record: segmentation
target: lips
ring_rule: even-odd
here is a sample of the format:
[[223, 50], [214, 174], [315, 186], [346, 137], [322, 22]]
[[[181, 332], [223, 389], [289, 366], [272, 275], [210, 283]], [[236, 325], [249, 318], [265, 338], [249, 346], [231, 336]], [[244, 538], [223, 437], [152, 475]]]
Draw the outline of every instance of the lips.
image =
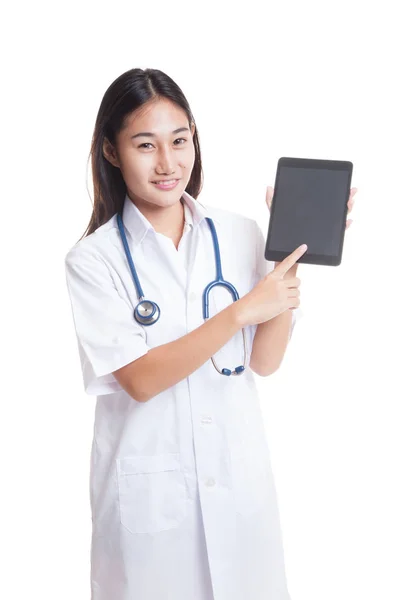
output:
[[174, 179], [164, 180], [159, 180], [151, 182], [154, 183], [160, 184], [161, 183], [166, 184], [170, 184], [171, 182], [175, 182], [179, 181], [179, 179], [173, 178]]
[[172, 180], [168, 180], [168, 182], [164, 183], [161, 181], [153, 182], [157, 189], [167, 191], [174, 190], [177, 186], [180, 180], [179, 179], [176, 179]]

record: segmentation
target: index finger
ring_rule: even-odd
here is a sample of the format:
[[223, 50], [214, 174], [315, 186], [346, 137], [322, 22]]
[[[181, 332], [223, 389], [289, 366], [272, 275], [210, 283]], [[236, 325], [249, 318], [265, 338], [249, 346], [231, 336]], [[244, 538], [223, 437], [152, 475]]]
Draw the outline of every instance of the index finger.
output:
[[309, 248], [306, 244], [302, 244], [288, 256], [274, 269], [274, 273], [280, 276], [286, 275], [286, 273], [297, 261], [306, 251]]

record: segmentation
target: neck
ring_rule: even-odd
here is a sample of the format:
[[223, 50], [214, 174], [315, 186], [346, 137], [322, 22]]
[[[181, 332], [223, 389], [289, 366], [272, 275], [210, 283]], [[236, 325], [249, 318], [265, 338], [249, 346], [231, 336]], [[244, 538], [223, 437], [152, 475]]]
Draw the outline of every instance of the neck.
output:
[[181, 198], [180, 201], [169, 207], [164, 208], [135, 200], [134, 204], [151, 224], [157, 233], [161, 233], [166, 236], [172, 238], [175, 244], [180, 240], [183, 232], [185, 219], [184, 218], [184, 210], [183, 201]]

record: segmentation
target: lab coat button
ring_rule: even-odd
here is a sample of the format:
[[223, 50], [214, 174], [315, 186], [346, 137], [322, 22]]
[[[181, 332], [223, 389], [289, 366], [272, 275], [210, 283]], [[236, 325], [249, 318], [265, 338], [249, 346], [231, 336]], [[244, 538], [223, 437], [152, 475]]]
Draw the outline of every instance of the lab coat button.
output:
[[212, 423], [212, 417], [208, 416], [205, 416], [201, 418], [201, 423], [207, 424]]
[[214, 486], [215, 484], [215, 480], [213, 478], [209, 478], [205, 481], [205, 485], [208, 487]]

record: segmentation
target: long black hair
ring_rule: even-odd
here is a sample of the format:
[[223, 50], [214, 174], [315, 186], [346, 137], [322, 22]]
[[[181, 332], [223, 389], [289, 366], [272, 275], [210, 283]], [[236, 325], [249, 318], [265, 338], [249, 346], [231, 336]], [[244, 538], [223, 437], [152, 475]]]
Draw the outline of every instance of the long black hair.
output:
[[[106, 222], [116, 213], [121, 212], [126, 192], [126, 185], [119, 168], [112, 165], [103, 154], [103, 142], [106, 137], [111, 144], [115, 145], [116, 136], [124, 127], [127, 117], [134, 111], [148, 102], [164, 98], [170, 100], [185, 111], [190, 125], [195, 123], [190, 107], [181, 89], [170, 77], [160, 70], [135, 68], [128, 71], [119, 76], [107, 89], [102, 99], [96, 119], [89, 157], [91, 161], [94, 194], [93, 209], [90, 221], [86, 230], [80, 239], [92, 233], [99, 227]], [[197, 127], [195, 127], [193, 142], [195, 150], [195, 159], [189, 182], [185, 190], [193, 197], [197, 199], [202, 187], [202, 170], [201, 155]]]

